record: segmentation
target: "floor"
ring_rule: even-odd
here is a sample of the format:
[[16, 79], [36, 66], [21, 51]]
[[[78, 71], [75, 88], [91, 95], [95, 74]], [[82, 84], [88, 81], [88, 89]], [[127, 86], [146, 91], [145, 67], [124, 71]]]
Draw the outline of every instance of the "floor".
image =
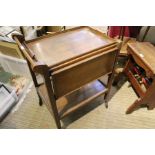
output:
[[[127, 115], [126, 116], [125, 112], [129, 105], [134, 102], [137, 97], [132, 88], [130, 87], [128, 82], [125, 82], [122, 87], [118, 90], [113, 87], [110, 100], [108, 109], [106, 109], [104, 104], [103, 95], [95, 100], [89, 105], [83, 108], [77, 112], [69, 116], [62, 120], [63, 128], [74, 129], [104, 129], [108, 128], [112, 129], [121, 128], [155, 128], [155, 110], [148, 111], [147, 108], [141, 108], [131, 114]], [[38, 98], [35, 91], [34, 86], [31, 91], [27, 96], [23, 103], [15, 113], [10, 113], [6, 118], [0, 125], [0, 128], [23, 129], [27, 128], [34, 129], [51, 129], [56, 128], [53, 118], [50, 114], [44, 104], [41, 108], [38, 104]]]

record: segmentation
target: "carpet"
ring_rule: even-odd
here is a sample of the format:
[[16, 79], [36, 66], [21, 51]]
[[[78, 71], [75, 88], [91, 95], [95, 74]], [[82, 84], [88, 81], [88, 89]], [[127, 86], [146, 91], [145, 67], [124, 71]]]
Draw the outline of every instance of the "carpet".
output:
[[[109, 129], [126, 128], [130, 129], [137, 128], [155, 128], [155, 110], [147, 110], [147, 108], [141, 108], [131, 114], [127, 115], [125, 113], [126, 109], [128, 108], [130, 104], [134, 102], [137, 97], [132, 88], [130, 87], [127, 81], [120, 89], [116, 91], [116, 88], [112, 88], [111, 98], [109, 102], [109, 106], [106, 110], [102, 96], [93, 101], [90, 105], [86, 106], [80, 110], [62, 120], [63, 128], [74, 129], [106, 129], [111, 128]], [[0, 128], [7, 129], [26, 129], [24, 128], [33, 129], [52, 129], [56, 127], [54, 120], [50, 113], [48, 111], [44, 104], [41, 108], [38, 103], [38, 98], [34, 86], [31, 91], [27, 96], [23, 103], [15, 113], [10, 113], [6, 118], [0, 125]]]

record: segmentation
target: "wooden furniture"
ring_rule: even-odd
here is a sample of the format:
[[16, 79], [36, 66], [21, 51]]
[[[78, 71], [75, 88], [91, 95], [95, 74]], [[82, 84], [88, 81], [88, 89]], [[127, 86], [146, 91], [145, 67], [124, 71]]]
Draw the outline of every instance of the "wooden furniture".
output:
[[[54, 117], [57, 127], [57, 128], [61, 128], [60, 120], [83, 106], [88, 104], [92, 100], [105, 93], [106, 107], [107, 105], [107, 99], [112, 82], [113, 76], [114, 66], [118, 52], [118, 43], [114, 40], [109, 38], [105, 35], [100, 32], [89, 27], [77, 27], [72, 29], [71, 29], [44, 36], [30, 41], [25, 41], [23, 37], [19, 35], [13, 35], [13, 37], [16, 41], [21, 51], [25, 57], [28, 63], [32, 77], [40, 99], [40, 106], [41, 104], [41, 99], [42, 99], [51, 113]], [[106, 85], [101, 86], [102, 82], [101, 80], [91, 83], [92, 81], [96, 80], [105, 74], [109, 75], [107, 87]], [[38, 84], [36, 74], [41, 74], [44, 80], [43, 84]], [[76, 98], [77, 102], [75, 104]]]
[[150, 109], [153, 109], [155, 105], [155, 48], [152, 44], [145, 42], [138, 42], [134, 43], [129, 43], [127, 48], [129, 56], [129, 59], [124, 70], [124, 71], [128, 78], [131, 83], [131, 84], [139, 98], [127, 109], [126, 113], [128, 114], [132, 112], [141, 106], [147, 106], [149, 110]]
[[124, 35], [125, 31], [125, 26], [121, 26], [118, 38], [119, 39], [122, 41], [119, 54], [118, 60], [118, 64], [119, 64], [116, 68], [115, 72], [115, 76], [114, 80], [113, 85], [117, 85], [117, 84], [120, 80], [123, 74], [124, 74], [123, 71], [124, 68], [127, 60], [128, 59], [128, 55], [127, 48], [128, 43], [134, 43], [136, 42], [139, 35], [139, 33], [136, 37], [136, 38], [129, 37], [125, 37]]

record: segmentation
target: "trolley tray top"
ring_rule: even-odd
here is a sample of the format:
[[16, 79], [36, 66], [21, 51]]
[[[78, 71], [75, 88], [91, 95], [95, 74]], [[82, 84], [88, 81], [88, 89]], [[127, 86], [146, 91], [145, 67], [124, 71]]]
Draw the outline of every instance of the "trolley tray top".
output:
[[101, 49], [114, 44], [117, 42], [112, 39], [107, 37], [107, 36], [100, 32], [89, 27], [78, 27], [76, 28], [70, 29], [65, 31], [56, 33], [52, 35], [49, 35], [29, 41], [26, 42], [26, 45], [29, 50], [34, 53], [36, 57], [39, 61], [43, 61], [45, 63], [50, 67], [54, 66], [63, 62], [71, 59], [88, 53], [95, 50]]

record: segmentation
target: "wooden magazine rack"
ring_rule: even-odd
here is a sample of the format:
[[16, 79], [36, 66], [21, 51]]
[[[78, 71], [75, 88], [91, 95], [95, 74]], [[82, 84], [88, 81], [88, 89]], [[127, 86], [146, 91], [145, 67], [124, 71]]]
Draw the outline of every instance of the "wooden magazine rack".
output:
[[149, 110], [150, 109], [153, 109], [155, 106], [155, 48], [152, 44], [145, 42], [136, 42], [134, 43], [129, 43], [127, 48], [129, 56], [129, 59], [125, 68], [124, 71], [128, 78], [131, 83], [132, 86], [138, 96], [138, 99], [127, 109], [126, 113], [128, 114], [139, 108], [141, 106], [147, 106]]

